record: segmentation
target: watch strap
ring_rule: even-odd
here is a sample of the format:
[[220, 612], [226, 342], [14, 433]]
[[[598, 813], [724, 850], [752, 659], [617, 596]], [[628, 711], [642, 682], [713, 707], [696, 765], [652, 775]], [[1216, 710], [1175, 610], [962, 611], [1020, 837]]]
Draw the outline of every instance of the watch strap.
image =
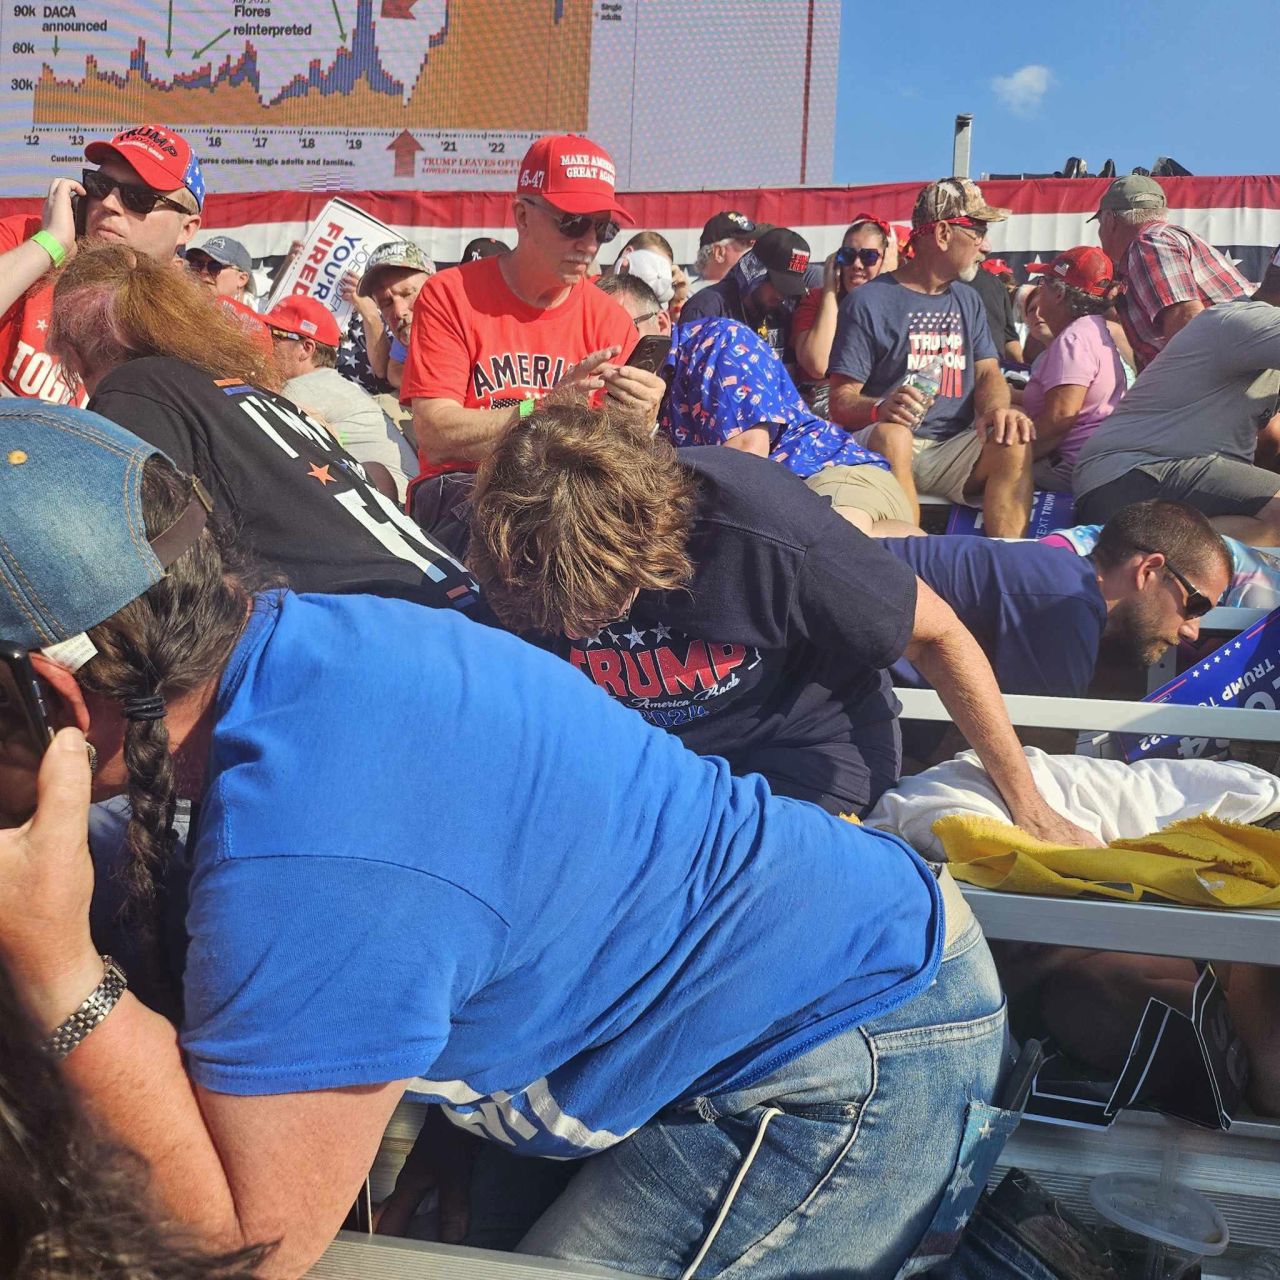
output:
[[45, 1052], [57, 1060], [64, 1059], [103, 1021], [115, 1006], [127, 988], [127, 980], [123, 971], [109, 955], [102, 955], [105, 971], [101, 982], [89, 994], [79, 1007], [52, 1032], [42, 1045]]

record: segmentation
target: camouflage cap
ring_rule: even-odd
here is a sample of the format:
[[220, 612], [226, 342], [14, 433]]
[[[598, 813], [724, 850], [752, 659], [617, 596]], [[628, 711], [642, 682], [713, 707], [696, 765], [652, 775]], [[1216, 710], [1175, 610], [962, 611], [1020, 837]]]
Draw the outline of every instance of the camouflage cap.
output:
[[988, 223], [1006, 220], [1010, 214], [1010, 209], [988, 206], [977, 183], [965, 178], [951, 177], [938, 180], [924, 187], [917, 198], [912, 215], [912, 225], [916, 227], [962, 218]]
[[385, 243], [377, 247], [369, 256], [357, 290], [358, 296], [367, 297], [371, 293], [377, 273], [383, 269], [394, 268], [420, 272], [430, 275], [435, 273], [434, 263], [417, 244], [406, 240], [400, 240]]

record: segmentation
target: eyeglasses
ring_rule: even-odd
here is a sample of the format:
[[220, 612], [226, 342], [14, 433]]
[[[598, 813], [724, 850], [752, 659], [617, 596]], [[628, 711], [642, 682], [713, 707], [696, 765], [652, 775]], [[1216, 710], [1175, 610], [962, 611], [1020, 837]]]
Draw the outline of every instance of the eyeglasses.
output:
[[948, 225], [973, 233], [979, 243], [986, 238], [988, 231], [987, 224], [967, 219], [946, 219]]
[[662, 311], [651, 311], [637, 316], [632, 317], [633, 325], [638, 329], [640, 325], [661, 315]]
[[82, 175], [82, 184], [89, 199], [104, 200], [115, 190], [119, 191], [121, 203], [126, 210], [144, 216], [150, 214], [159, 204], [183, 213], [192, 213], [189, 209], [146, 185], [122, 183], [109, 177], [99, 170], [83, 170]]
[[186, 258], [187, 265], [192, 272], [198, 275], [206, 275], [216, 277], [220, 275], [222, 271], [228, 269], [228, 264], [224, 264], [204, 254], [188, 253]]
[[268, 326], [270, 335], [273, 340], [286, 341], [301, 341], [301, 335], [282, 330], [272, 326]]
[[1164, 568], [1178, 583], [1183, 589], [1186, 595], [1185, 604], [1182, 611], [1187, 618], [1192, 620], [1201, 618], [1214, 608], [1214, 602], [1197, 588], [1166, 559]]
[[597, 219], [589, 215], [579, 215], [568, 213], [561, 213], [526, 197], [523, 202], [533, 207], [541, 209], [551, 216], [561, 234], [569, 239], [578, 239], [584, 236], [590, 228], [594, 230], [597, 241], [600, 245], [608, 244], [619, 234], [620, 224], [611, 219]]
[[835, 259], [836, 264], [841, 267], [851, 266], [856, 260], [866, 268], [874, 266], [883, 256], [881, 250], [869, 247], [857, 249], [849, 247], [842, 247], [836, 251]]

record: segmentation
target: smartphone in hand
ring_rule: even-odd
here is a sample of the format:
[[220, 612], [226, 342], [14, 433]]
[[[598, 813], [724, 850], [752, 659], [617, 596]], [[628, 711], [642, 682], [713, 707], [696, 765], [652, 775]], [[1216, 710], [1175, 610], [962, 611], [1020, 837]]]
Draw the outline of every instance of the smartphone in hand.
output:
[[36, 780], [43, 754], [53, 739], [53, 731], [39, 683], [26, 648], [0, 639], [0, 825], [23, 823], [30, 817], [36, 806]]
[[627, 367], [637, 368], [650, 373], [656, 373], [668, 356], [672, 343], [670, 335], [648, 335], [639, 339], [626, 363]]

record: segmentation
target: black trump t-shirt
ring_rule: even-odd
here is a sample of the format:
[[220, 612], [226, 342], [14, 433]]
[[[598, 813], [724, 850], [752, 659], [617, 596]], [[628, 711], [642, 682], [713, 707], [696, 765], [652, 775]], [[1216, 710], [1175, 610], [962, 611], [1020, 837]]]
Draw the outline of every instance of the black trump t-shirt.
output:
[[185, 362], [165, 357], [148, 357], [124, 363], [103, 378], [87, 406], [164, 451], [182, 471], [197, 475], [213, 497], [215, 512], [229, 522], [241, 545], [264, 567], [283, 574], [297, 592], [376, 594], [479, 614], [478, 590], [469, 572], [370, 484], [360, 466], [325, 428], [284, 398], [234, 379], [219, 379]]
[[735, 773], [761, 772], [782, 792], [845, 808], [865, 804], [868, 768], [863, 746], [881, 753], [892, 733], [896, 763], [896, 715], [900, 708], [884, 670], [902, 655], [913, 630], [916, 600], [915, 573], [835, 513], [829, 503], [779, 464], [720, 446], [682, 449], [678, 457], [699, 483], [699, 500], [688, 549], [695, 571], [687, 590], [641, 592], [627, 616], [583, 641], [558, 640], [556, 650], [607, 692], [699, 753], [724, 756]]

